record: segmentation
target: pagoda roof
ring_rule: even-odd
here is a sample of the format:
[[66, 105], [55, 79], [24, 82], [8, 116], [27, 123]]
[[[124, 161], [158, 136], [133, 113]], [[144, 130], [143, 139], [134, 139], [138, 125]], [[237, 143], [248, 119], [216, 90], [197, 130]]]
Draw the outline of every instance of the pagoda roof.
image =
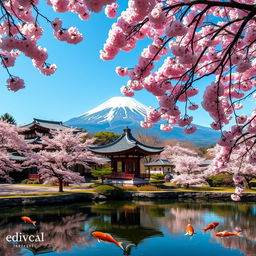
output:
[[144, 164], [144, 166], [174, 166], [174, 164], [167, 160], [159, 159], [158, 160], [148, 163]]
[[155, 147], [147, 145], [144, 144], [135, 139], [131, 133], [131, 129], [127, 128], [125, 128], [123, 134], [115, 141], [111, 143], [104, 145], [100, 146], [96, 146], [90, 147], [90, 150], [96, 153], [103, 154], [120, 153], [124, 153], [133, 149], [138, 149], [138, 151], [150, 154], [154, 154], [159, 153], [163, 151], [163, 147]]
[[20, 126], [23, 128], [30, 128], [36, 125], [47, 129], [58, 130], [65, 130], [71, 128], [71, 127], [63, 125], [62, 121], [51, 121], [47, 120], [39, 119], [34, 118], [32, 122], [26, 125]]

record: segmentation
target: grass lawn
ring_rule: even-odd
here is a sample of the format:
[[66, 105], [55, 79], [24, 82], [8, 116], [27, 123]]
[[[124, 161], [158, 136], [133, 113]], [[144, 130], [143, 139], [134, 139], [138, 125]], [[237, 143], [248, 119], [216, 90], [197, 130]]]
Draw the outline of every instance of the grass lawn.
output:
[[51, 187], [55, 188], [59, 186], [54, 185], [56, 186], [51, 185], [39, 184], [25, 184], [19, 183], [21, 184], [14, 184], [16, 185], [29, 186], [44, 187]]
[[[192, 187], [187, 189], [185, 188], [176, 188], [172, 190], [177, 191], [184, 191], [184, 192], [188, 191], [192, 191], [197, 192], [195, 191], [204, 192], [224, 192], [234, 193], [235, 188], [231, 187]], [[248, 193], [256, 193], [256, 188], [252, 189], [247, 189], [243, 192]]]

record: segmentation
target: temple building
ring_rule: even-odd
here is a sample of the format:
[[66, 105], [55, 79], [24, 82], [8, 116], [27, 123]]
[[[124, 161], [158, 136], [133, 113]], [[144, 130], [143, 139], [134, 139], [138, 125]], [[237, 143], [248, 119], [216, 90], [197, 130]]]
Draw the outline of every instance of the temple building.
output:
[[[41, 141], [40, 136], [49, 135], [51, 130], [64, 130], [72, 128], [73, 127], [66, 126], [60, 121], [54, 121], [38, 119], [34, 118], [32, 122], [28, 124], [21, 126], [24, 130], [22, 133], [26, 142], [29, 143], [37, 144], [41, 144]], [[38, 170], [36, 167], [26, 168], [23, 172], [17, 173], [15, 171], [15, 179], [16, 181], [20, 181], [25, 179], [36, 180], [40, 182], [41, 183], [40, 175], [38, 174]], [[85, 169], [83, 165], [77, 165], [72, 167], [72, 171], [73, 170], [80, 173], [80, 174], [86, 178], [90, 178], [91, 176], [89, 169]], [[16, 161], [23, 161], [24, 159], [25, 158], [16, 154], [12, 154], [12, 159]], [[87, 163], [92, 167], [90, 168], [96, 168], [97, 166], [95, 163], [91, 162]], [[74, 133], [77, 133], [83, 131], [80, 129], [74, 129]], [[101, 159], [104, 161], [108, 162], [107, 161], [107, 159]]]
[[[43, 136], [49, 134], [50, 134], [50, 130], [63, 130], [70, 129], [71, 127], [63, 125], [64, 124], [60, 121], [53, 121], [38, 119], [34, 118], [32, 123], [27, 124], [20, 127], [25, 129], [23, 133], [24, 136], [26, 141], [29, 143], [40, 143], [40, 138], [39, 134]], [[74, 130], [78, 132], [82, 130], [76, 129], [77, 130]]]
[[162, 175], [169, 174], [173, 174], [175, 166], [174, 164], [167, 160], [159, 159], [158, 160], [148, 163], [144, 164], [144, 165], [147, 169], [147, 174], [148, 172], [149, 176], [153, 174], [164, 174]]
[[102, 156], [109, 158], [111, 162], [112, 174], [107, 178], [113, 183], [123, 183], [124, 185], [124, 180], [129, 181], [133, 181], [126, 184], [136, 184], [136, 180], [140, 184], [139, 179], [148, 178], [147, 173], [141, 173], [140, 164], [141, 159], [149, 155], [157, 155], [163, 151], [163, 147], [155, 147], [143, 144], [133, 137], [131, 131], [128, 127], [123, 130], [123, 134], [115, 141], [109, 144], [104, 145], [100, 146], [95, 146], [90, 148], [91, 151]]

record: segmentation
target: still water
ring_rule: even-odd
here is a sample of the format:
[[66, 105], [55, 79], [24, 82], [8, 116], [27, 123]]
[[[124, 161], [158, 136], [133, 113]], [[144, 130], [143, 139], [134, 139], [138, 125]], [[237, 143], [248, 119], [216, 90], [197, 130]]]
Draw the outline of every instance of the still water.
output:
[[[24, 255], [71, 256], [117, 256], [121, 255], [142, 256], [163, 256], [167, 255], [188, 256], [199, 256], [203, 255], [212, 256], [237, 256], [241, 255], [256, 256], [256, 204], [246, 203], [193, 203], [160, 201], [152, 202], [142, 201], [144, 202], [113, 202], [90, 204], [72, 204], [61, 206], [35, 207], [28, 206], [20, 208], [2, 208], [0, 212], [0, 256]], [[111, 234], [118, 241], [122, 241], [124, 246], [131, 244], [126, 251], [114, 244], [97, 241], [91, 234], [95, 230]], [[224, 230], [230, 231], [241, 230], [244, 237], [217, 238], [214, 233]], [[6, 238], [17, 240], [18, 236], [27, 236], [32, 234], [34, 238], [38, 237], [40, 241], [32, 243], [24, 240], [7, 242]], [[192, 237], [184, 236], [186, 226], [189, 222], [194, 226], [196, 234]], [[219, 226], [214, 230], [205, 233], [201, 230], [212, 222], [220, 222]], [[31, 224], [22, 222], [21, 216], [28, 216], [37, 222], [36, 228]]]

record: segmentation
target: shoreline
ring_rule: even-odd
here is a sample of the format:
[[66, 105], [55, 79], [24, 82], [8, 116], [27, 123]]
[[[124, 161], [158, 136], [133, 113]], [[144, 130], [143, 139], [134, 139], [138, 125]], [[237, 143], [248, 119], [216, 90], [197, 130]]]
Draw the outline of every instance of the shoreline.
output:
[[[55, 204], [74, 203], [115, 200], [113, 198], [109, 198], [103, 195], [97, 193], [91, 192], [83, 193], [75, 192], [73, 193], [65, 194], [61, 195], [35, 196], [25, 196], [0, 198], [0, 207], [22, 206], [33, 205], [46, 205]], [[160, 191], [154, 192], [132, 191], [130, 192], [126, 192], [117, 200], [137, 200], [135, 199], [144, 200], [173, 199], [194, 200], [207, 201], [211, 200], [212, 201], [233, 202], [230, 196], [233, 193], [227, 192], [212, 192], [190, 191]], [[256, 202], [256, 193], [244, 193], [241, 202]]]

